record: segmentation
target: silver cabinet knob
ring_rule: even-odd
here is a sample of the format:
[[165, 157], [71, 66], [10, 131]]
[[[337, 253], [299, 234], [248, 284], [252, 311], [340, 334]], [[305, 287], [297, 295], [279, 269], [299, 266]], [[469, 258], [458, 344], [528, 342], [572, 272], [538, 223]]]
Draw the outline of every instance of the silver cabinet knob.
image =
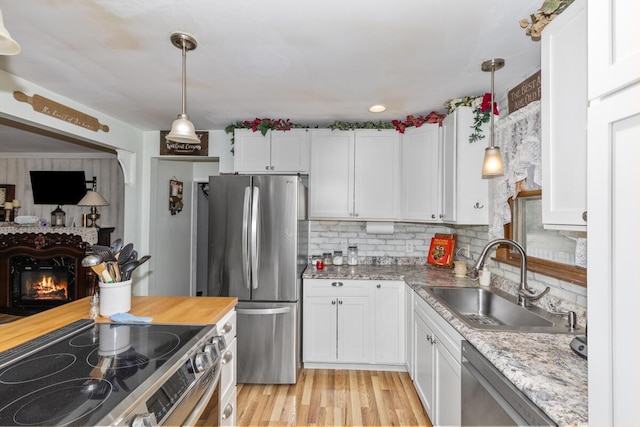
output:
[[381, 284], [377, 284], [377, 286], [376, 286], [378, 289], [381, 288]]
[[222, 414], [221, 415], [221, 419], [224, 420], [230, 417], [233, 413], [233, 407], [231, 404], [227, 404]]
[[586, 223], [587, 219], [587, 211], [586, 211], [582, 213], [582, 218]]
[[432, 219], [435, 219], [436, 217], [435, 213], [434, 215], [433, 213], [431, 216]]
[[233, 353], [231, 352], [226, 352], [223, 357], [222, 362], [222, 364], [226, 364], [230, 363], [233, 358]]
[[265, 170], [269, 171], [267, 170], [269, 170], [269, 166], [267, 166], [269, 165], [265, 166]]
[[343, 304], [343, 301], [342, 300], [338, 300], [338, 304], [341, 305]]
[[273, 166], [272, 165], [270, 169], [272, 170], [275, 170], [275, 167]]
[[335, 305], [336, 303], [335, 299], [334, 301], [333, 299], [331, 302], [332, 305]]

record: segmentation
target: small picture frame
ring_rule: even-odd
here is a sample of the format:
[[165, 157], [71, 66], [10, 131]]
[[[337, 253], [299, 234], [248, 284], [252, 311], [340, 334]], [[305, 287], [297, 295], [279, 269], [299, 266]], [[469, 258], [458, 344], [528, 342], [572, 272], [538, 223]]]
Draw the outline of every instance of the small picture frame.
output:
[[9, 184], [0, 184], [0, 222], [6, 222], [6, 216], [7, 210], [6, 212], [4, 208], [5, 202], [12, 202], [15, 198], [15, 185]]
[[170, 180], [169, 193], [169, 209], [172, 216], [182, 211], [183, 205], [183, 182], [179, 181], [175, 178]]

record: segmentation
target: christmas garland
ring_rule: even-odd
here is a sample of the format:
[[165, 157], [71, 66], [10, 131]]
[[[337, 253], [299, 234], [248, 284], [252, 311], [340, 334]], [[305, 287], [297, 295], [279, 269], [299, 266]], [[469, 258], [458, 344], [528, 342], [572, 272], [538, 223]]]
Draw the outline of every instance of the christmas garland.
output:
[[[489, 122], [491, 117], [491, 110], [490, 106], [491, 102], [491, 93], [485, 93], [484, 95], [468, 97], [456, 98], [449, 100], [444, 104], [447, 109], [447, 113], [450, 114], [458, 107], [463, 106], [467, 106], [472, 108], [474, 113], [474, 122], [472, 126], [473, 131], [469, 137], [469, 142], [472, 143], [484, 138], [482, 127], [482, 125]], [[498, 115], [498, 111], [497, 104], [494, 102], [493, 114]]]

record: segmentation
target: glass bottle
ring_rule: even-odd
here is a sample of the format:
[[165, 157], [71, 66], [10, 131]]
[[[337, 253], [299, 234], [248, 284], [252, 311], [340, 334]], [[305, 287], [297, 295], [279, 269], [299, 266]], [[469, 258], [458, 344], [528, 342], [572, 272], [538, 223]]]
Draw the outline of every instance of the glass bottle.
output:
[[331, 252], [326, 252], [324, 253], [323, 254], [324, 262], [325, 266], [330, 265], [332, 265], [332, 262], [333, 258]]
[[349, 246], [347, 252], [347, 261], [348, 265], [355, 266], [353, 265], [358, 265], [358, 251], [357, 246]]
[[342, 251], [334, 251], [333, 260], [332, 259], [333, 265], [340, 266], [343, 264], [343, 256]]

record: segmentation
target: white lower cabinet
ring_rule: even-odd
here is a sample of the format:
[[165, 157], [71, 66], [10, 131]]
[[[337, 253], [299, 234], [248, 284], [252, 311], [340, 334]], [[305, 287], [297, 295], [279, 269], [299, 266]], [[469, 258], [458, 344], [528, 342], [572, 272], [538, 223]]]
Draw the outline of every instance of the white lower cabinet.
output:
[[308, 279], [304, 281], [303, 314], [303, 361], [308, 367], [314, 364], [337, 363], [374, 365], [404, 365], [404, 281], [343, 280], [335, 279]]
[[372, 281], [375, 283], [374, 294], [374, 309], [373, 313], [374, 321], [374, 355], [376, 364], [392, 364], [403, 365], [405, 362], [405, 336], [404, 332], [405, 318], [404, 313], [405, 285], [403, 281]]
[[460, 348], [462, 336], [458, 333], [422, 299], [416, 296], [414, 300], [413, 312], [414, 370], [414, 385], [419, 396], [432, 423], [439, 426], [460, 425], [461, 419], [461, 355]]
[[219, 426], [236, 426], [236, 412], [237, 362], [236, 313], [234, 309], [222, 319], [218, 324], [218, 332], [225, 337], [226, 347], [222, 354], [222, 367], [219, 388], [220, 386], [219, 397]]
[[404, 306], [405, 322], [405, 363], [406, 369], [411, 379], [414, 380], [414, 341], [413, 337], [414, 323], [413, 306], [415, 293], [411, 287], [407, 284], [405, 284], [405, 308]]

